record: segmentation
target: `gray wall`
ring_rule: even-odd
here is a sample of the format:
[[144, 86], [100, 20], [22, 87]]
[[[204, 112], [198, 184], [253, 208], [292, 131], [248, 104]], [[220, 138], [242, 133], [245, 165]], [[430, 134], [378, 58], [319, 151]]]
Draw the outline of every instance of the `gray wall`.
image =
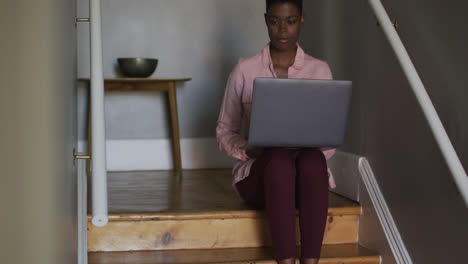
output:
[[[265, 5], [264, 1], [239, 0], [234, 1], [226, 0], [102, 0], [103, 57], [105, 78], [119, 76], [116, 64], [116, 57], [154, 57], [159, 59], [159, 65], [153, 77], [190, 77], [194, 79], [184, 84], [179, 84], [177, 90], [180, 130], [181, 138], [202, 137], [215, 137], [215, 128], [221, 102], [228, 76], [240, 57], [246, 57], [254, 54], [266, 45], [268, 38], [263, 19]], [[107, 92], [105, 101], [106, 113], [106, 133], [108, 139], [157, 139], [169, 137], [166, 96], [156, 92]], [[78, 27], [78, 77], [89, 77], [89, 43], [87, 23], [80, 23]], [[86, 89], [81, 87], [79, 92], [80, 130], [80, 139], [86, 138]], [[78, 0], [78, 15], [84, 17], [88, 16], [88, 1]]]
[[[369, 160], [404, 241], [415, 263], [455, 263], [465, 259], [465, 249], [468, 242], [468, 212], [460, 196], [428, 126], [405, 77], [388, 43], [380, 29], [366, 1], [322, 0], [307, 3], [306, 11], [309, 15], [308, 34], [304, 35], [303, 42], [309, 52], [328, 61], [336, 79], [350, 79], [354, 81], [354, 93], [351, 120], [347, 136], [347, 142], [343, 150], [366, 156]], [[458, 1], [417, 0], [411, 1], [383, 1], [391, 16], [397, 18], [400, 25], [398, 31], [417, 68], [465, 168], [468, 164], [468, 107], [466, 103], [468, 78], [465, 65], [468, 58], [465, 10], [468, 4]]]
[[73, 148], [76, 144], [76, 118], [75, 101], [76, 63], [75, 0], [70, 0], [9, 0], [3, 1], [0, 10], [0, 30], [1, 34], [0, 51], [2, 59], [0, 63], [0, 144], [2, 148], [0, 155], [1, 180], [0, 189], [0, 254], [2, 263], [31, 263], [50, 264], [77, 263], [76, 174], [73, 165]]

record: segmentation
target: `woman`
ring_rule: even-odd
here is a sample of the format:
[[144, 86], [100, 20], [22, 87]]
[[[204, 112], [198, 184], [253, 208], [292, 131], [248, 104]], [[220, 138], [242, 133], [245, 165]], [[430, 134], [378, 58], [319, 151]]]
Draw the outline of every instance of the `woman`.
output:
[[241, 123], [244, 115], [247, 126], [247, 136], [251, 108], [253, 80], [259, 77], [317, 79], [331, 79], [332, 77], [328, 64], [305, 54], [297, 42], [304, 20], [302, 12], [302, 0], [267, 0], [267, 9], [265, 20], [268, 30], [270, 42], [261, 52], [249, 58], [241, 59], [229, 77], [216, 129], [219, 148], [229, 155], [239, 160], [233, 170], [233, 186], [241, 197], [249, 204], [258, 208], [266, 208], [276, 260], [280, 263], [294, 263], [296, 255], [295, 235], [296, 207], [299, 211], [301, 236], [301, 263], [318, 263], [324, 234], [328, 208], [328, 187], [334, 187], [333, 178], [327, 168], [326, 160], [334, 154], [335, 149], [323, 150], [315, 148], [306, 148], [295, 150], [280, 148], [271, 148], [265, 149], [248, 146], [245, 138], [241, 136]]

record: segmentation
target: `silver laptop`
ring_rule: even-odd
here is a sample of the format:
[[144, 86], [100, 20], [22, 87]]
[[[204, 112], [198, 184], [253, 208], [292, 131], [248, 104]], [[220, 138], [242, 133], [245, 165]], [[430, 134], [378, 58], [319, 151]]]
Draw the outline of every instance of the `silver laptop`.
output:
[[252, 146], [271, 147], [337, 147], [343, 145], [351, 99], [352, 81], [326, 80], [288, 79], [266, 78], [257, 78], [254, 82], [252, 105], [248, 144]]

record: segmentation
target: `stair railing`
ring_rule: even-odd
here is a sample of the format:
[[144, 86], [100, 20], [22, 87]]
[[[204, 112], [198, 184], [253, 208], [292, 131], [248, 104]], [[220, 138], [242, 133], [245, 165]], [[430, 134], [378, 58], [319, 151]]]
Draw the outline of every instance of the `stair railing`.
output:
[[91, 134], [92, 146], [91, 174], [92, 176], [92, 223], [96, 226], [105, 226], [108, 222], [107, 178], [106, 159], [106, 145], [105, 136], [104, 113], [104, 84], [103, 73], [101, 27], [101, 4], [100, 0], [90, 0], [90, 44], [91, 56], [90, 60], [91, 76], [90, 89], [91, 97]]
[[428, 122], [434, 136], [458, 188], [467, 206], [468, 206], [468, 177], [445, 130], [441, 121], [414, 66], [410, 58], [383, 5], [380, 0], [368, 0], [385, 34], [392, 47], [416, 97]]

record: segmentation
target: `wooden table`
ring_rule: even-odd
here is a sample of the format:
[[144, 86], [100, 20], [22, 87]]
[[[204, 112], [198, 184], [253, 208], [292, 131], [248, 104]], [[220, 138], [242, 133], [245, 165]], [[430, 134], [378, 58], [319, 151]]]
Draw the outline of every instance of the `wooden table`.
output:
[[[163, 91], [168, 93], [170, 118], [171, 122], [172, 143], [174, 166], [175, 171], [180, 172], [182, 171], [181, 157], [179, 128], [177, 108], [176, 89], [176, 82], [183, 82], [190, 81], [192, 78], [180, 78], [160, 79], [138, 78], [111, 78], [107, 79], [104, 79], [104, 91]], [[85, 81], [89, 83], [90, 79], [79, 79], [79, 81]], [[90, 107], [88, 107], [88, 114], [90, 114]], [[88, 139], [91, 138], [89, 132]]]

